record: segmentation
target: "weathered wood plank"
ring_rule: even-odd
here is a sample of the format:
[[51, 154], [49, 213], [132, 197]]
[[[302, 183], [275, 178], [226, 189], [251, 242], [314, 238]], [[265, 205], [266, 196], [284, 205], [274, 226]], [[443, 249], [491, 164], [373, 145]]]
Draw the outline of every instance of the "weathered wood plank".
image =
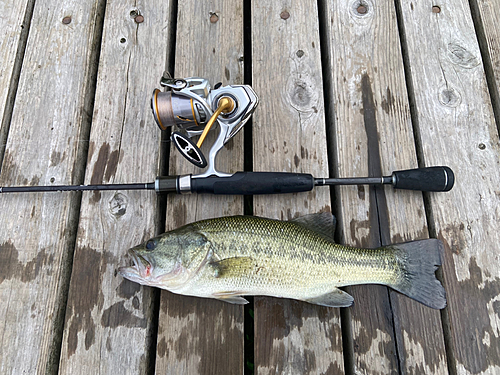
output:
[[18, 47], [22, 31], [24, 27], [23, 23], [25, 12], [27, 8], [28, 0], [12, 2], [7, 0], [2, 0], [0, 4], [2, 11], [2, 15], [0, 19], [0, 27], [3, 32], [0, 39], [0, 61], [2, 61], [0, 68], [0, 118], [3, 118], [4, 107], [11, 81], [14, 66]]
[[[219, 373], [238, 374], [243, 372], [243, 307], [213, 300], [180, 296], [162, 290], [158, 335], [156, 371], [160, 373], [179, 374], [198, 374]], [[202, 2], [193, 0], [178, 2], [177, 38], [175, 64], [175, 77], [197, 76], [208, 78], [213, 85], [219, 81], [225, 84], [243, 84], [243, 1], [212, 1]], [[243, 197], [230, 197], [199, 195], [190, 196], [169, 196], [167, 203], [166, 229], [171, 230], [187, 223], [202, 219], [243, 213]], [[217, 160], [218, 169], [229, 172], [243, 171], [243, 132], [240, 133], [226, 145], [227, 150], [222, 151]], [[200, 173], [180, 155], [176, 149], [172, 148], [170, 162], [170, 174]], [[203, 150], [208, 151], [207, 145], [211, 144], [216, 135], [217, 130], [210, 134], [204, 144]]]
[[[60, 369], [61, 373], [81, 374], [96, 373], [145, 374], [148, 370], [152, 317], [152, 290], [116, 276], [116, 269], [125, 263], [126, 250], [155, 235], [156, 196], [152, 191], [89, 192], [83, 195], [77, 240], [69, 293]], [[157, 173], [159, 132], [151, 113], [149, 96], [163, 69], [169, 44], [171, 3], [163, 1], [135, 1], [112, 0], [107, 2], [93, 119], [86, 176], [86, 184], [142, 182], [153, 181]], [[135, 21], [137, 16], [142, 16], [140, 24]]]
[[[253, 151], [254, 171], [288, 171], [310, 173], [316, 176], [327, 176], [328, 171], [319, 37], [316, 1], [268, 1], [252, 2], [252, 68], [253, 86], [260, 97], [260, 105], [254, 115], [253, 130]], [[255, 369], [258, 374], [283, 373], [297, 374], [322, 373], [336, 374], [344, 372], [339, 311], [296, 301], [255, 297]], [[328, 188], [320, 188], [308, 193], [282, 196], [254, 196], [254, 215], [287, 220], [304, 214], [331, 210]]]
[[[99, 16], [99, 3], [95, 1], [67, 1], [62, 2], [37, 2], [35, 9], [18, 89], [0, 181], [2, 185], [73, 184], [83, 161], [78, 159], [79, 150], [88, 120], [88, 104], [86, 98], [94, 69], [93, 52], [94, 35]], [[79, 200], [77, 195], [64, 193], [6, 195], [0, 198], [0, 220], [3, 226], [0, 235], [0, 314], [1, 318], [0, 331], [0, 373], [52, 373], [57, 366], [57, 362], [72, 249], [74, 243]], [[71, 23], [66, 24], [61, 21], [67, 16], [72, 16]]]
[[[325, 8], [328, 51], [330, 66], [326, 71], [331, 71], [331, 104], [335, 109], [334, 131], [332, 136], [337, 164], [335, 174], [342, 177], [391, 175], [392, 171], [417, 167], [417, 163], [394, 4], [388, 1], [360, 1], [356, 0], [339, 5], [329, 0]], [[356, 302], [351, 309], [354, 349], [355, 370], [361, 373], [389, 373], [423, 371], [427, 373], [447, 373], [444, 342], [439, 313], [396, 293], [389, 295], [386, 288], [371, 286], [349, 288]], [[421, 193], [406, 191], [395, 191], [391, 188], [381, 189], [359, 186], [337, 188], [339, 229], [344, 243], [360, 247], [373, 247], [428, 237], [423, 201]]]
[[477, 0], [470, 1], [473, 17], [476, 16], [477, 22], [480, 22], [479, 28], [476, 27], [476, 31], [481, 48], [487, 49], [487, 53], [482, 55], [487, 55], [490, 61], [486, 63], [485, 68], [487, 76], [492, 75], [489, 78], [493, 84], [490, 87], [490, 94], [492, 97], [493, 106], [496, 111], [497, 128], [500, 129], [499, 119], [500, 115], [500, 31], [498, 27], [498, 22], [500, 15], [500, 9], [497, 1], [491, 0]]
[[29, 2], [28, 0], [14, 2], [7, 0], [0, 1], [0, 9], [2, 9], [2, 13], [0, 17], [0, 29], [4, 32], [0, 37], [0, 60], [3, 64], [0, 64], [0, 120], [0, 162], [2, 161], [8, 129], [8, 124], [3, 123], [9, 119], [4, 119], [5, 114], [10, 117], [12, 102], [7, 104], [9, 93], [12, 89], [12, 86], [17, 84], [19, 77], [12, 77], [17, 67], [17, 75], [20, 69], [15, 65], [21, 62], [15, 60], [19, 59], [18, 51], [19, 47], [24, 47], [27, 39], [27, 32], [23, 29], [28, 26], [23, 24]]
[[498, 218], [500, 214], [500, 154], [499, 139], [493, 115], [479, 49], [467, 1], [446, 0], [439, 3], [439, 9], [433, 9], [430, 2], [401, 2], [416, 109], [418, 113], [418, 130], [422, 152], [422, 160], [426, 165], [447, 164], [455, 171], [457, 181], [453, 190], [446, 194], [429, 194], [429, 201], [433, 232], [445, 242], [444, 279], [447, 295], [452, 345], [457, 367], [451, 369], [460, 374], [491, 374], [500, 372], [500, 333], [499, 329], [500, 271], [497, 247], [500, 240]]

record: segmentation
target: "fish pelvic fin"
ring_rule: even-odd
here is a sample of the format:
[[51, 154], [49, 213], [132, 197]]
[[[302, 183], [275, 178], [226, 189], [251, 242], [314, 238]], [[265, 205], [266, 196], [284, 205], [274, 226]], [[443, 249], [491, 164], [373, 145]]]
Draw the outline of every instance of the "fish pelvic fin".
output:
[[399, 261], [402, 269], [402, 273], [398, 283], [389, 286], [401, 293], [431, 308], [438, 309], [443, 309], [446, 305], [446, 295], [445, 290], [441, 283], [436, 277], [435, 272], [442, 263], [443, 243], [435, 238], [388, 246], [394, 250], [395, 254]]
[[324, 294], [316, 297], [305, 299], [303, 300], [309, 303], [323, 306], [332, 307], [349, 307], [353, 305], [354, 300], [352, 296], [345, 292], [335, 287], [330, 293]]

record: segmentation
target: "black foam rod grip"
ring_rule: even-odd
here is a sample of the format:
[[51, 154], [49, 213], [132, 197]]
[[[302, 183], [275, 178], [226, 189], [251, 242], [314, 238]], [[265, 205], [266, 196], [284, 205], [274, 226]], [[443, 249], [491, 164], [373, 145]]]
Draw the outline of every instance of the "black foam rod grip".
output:
[[314, 188], [314, 179], [311, 174], [276, 172], [238, 172], [228, 177], [220, 177], [214, 176], [199, 178], [192, 178], [191, 183], [191, 192], [230, 195], [246, 195], [269, 194], [280, 194], [309, 191]]
[[454, 184], [454, 173], [448, 166], [436, 166], [434, 167], [420, 168], [416, 169], [397, 171], [393, 172], [392, 176], [393, 178], [393, 185], [395, 188], [402, 189], [416, 190], [434, 192], [445, 192], [451, 190]]

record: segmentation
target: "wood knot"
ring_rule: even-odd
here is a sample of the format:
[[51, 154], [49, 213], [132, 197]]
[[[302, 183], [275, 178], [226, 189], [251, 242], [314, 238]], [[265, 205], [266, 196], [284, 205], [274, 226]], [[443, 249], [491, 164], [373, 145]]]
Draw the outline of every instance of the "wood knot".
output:
[[453, 88], [448, 86], [443, 88], [442, 88], [439, 93], [439, 101], [443, 106], [452, 107], [457, 107], [461, 102], [461, 97], [460, 93]]
[[298, 107], [308, 107], [311, 102], [311, 91], [312, 91], [305, 81], [297, 81], [291, 95], [292, 102]]
[[451, 62], [464, 68], [469, 69], [473, 68], [479, 65], [480, 63], [479, 59], [472, 53], [467, 50], [467, 49], [456, 43], [448, 43], [448, 55]]
[[116, 193], [110, 201], [109, 204], [109, 209], [112, 215], [118, 218], [124, 215], [125, 215], [128, 204], [128, 202], [127, 198], [124, 194], [120, 193]]
[[351, 14], [352, 14], [358, 18], [365, 17], [369, 15], [373, 14], [373, 4], [368, 0], [355, 0], [355, 1], [351, 3]]
[[302, 114], [307, 116], [317, 114], [319, 105], [319, 96], [316, 88], [315, 77], [304, 72], [302, 72], [299, 76], [293, 77], [293, 76], [288, 79], [286, 87], [286, 104]]

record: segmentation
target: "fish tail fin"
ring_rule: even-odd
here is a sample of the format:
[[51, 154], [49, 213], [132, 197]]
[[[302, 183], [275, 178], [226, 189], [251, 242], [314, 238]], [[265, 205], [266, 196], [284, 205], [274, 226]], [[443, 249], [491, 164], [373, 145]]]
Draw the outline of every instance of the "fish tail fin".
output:
[[441, 260], [443, 251], [443, 246], [442, 241], [435, 239], [422, 240], [393, 245], [390, 246], [394, 251], [402, 270], [400, 281], [394, 285], [389, 285], [394, 289], [403, 294], [429, 307], [436, 309], [443, 309], [446, 305], [446, 295], [445, 290], [440, 282], [436, 277], [435, 272], [441, 264]]

